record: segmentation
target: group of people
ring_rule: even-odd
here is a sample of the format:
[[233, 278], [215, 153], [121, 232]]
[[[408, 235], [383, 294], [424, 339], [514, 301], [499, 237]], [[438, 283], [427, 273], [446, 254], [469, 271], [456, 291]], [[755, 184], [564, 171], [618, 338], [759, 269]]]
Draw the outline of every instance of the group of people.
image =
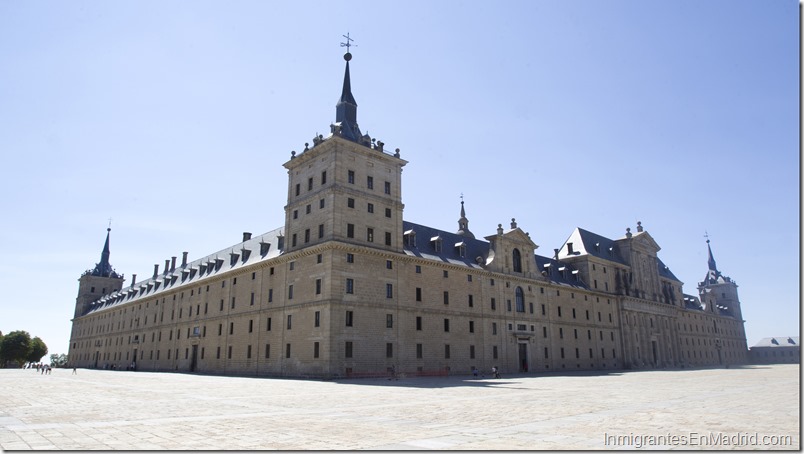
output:
[[[497, 366], [493, 366], [491, 370], [492, 377], [497, 379], [501, 378], [498, 367]], [[474, 378], [478, 378], [479, 370], [474, 366], [472, 366], [472, 371]]]
[[36, 371], [41, 373], [42, 374], [50, 374], [51, 372], [51, 366], [46, 364], [38, 363], [28, 363], [27, 366], [23, 366], [23, 368], [32, 369], [36, 369]]

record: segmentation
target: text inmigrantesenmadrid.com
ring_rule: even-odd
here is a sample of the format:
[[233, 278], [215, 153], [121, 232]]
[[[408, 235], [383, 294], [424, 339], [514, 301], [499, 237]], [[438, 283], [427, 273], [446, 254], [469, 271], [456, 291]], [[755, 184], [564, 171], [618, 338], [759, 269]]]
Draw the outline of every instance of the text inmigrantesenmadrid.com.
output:
[[792, 435], [751, 433], [747, 432], [726, 433], [722, 432], [691, 432], [684, 434], [641, 434], [632, 432], [628, 434], [614, 434], [604, 433], [604, 446], [618, 446], [640, 448], [644, 446], [698, 446], [702, 447], [711, 446], [793, 446], [793, 439]]

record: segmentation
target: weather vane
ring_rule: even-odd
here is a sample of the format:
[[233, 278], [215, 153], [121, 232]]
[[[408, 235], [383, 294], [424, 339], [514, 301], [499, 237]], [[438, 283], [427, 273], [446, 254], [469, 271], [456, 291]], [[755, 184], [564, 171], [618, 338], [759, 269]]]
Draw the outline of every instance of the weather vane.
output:
[[706, 238], [706, 242], [709, 243], [709, 236], [707, 231], [705, 229], [705, 233], [704, 237]]
[[110, 218], [112, 217], [108, 218], [109, 223], [108, 224], [108, 229], [112, 228], [111, 227], [112, 218]]
[[350, 42], [354, 41], [354, 40], [350, 38], [349, 34], [347, 31], [347, 35], [341, 35], [347, 40], [346, 43], [340, 43], [341, 48], [342, 47], [347, 47], [347, 52], [351, 51], [350, 50], [350, 47], [353, 46], [358, 47]]

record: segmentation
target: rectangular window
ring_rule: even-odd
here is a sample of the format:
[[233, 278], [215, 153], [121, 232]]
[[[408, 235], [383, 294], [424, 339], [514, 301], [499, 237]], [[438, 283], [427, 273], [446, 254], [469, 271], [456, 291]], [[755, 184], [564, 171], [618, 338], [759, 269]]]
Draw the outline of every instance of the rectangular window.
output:
[[389, 260], [386, 260], [386, 269], [393, 269], [393, 261]]
[[496, 310], [496, 300], [495, 298], [491, 298], [491, 310], [494, 311]]
[[445, 332], [449, 332], [449, 319], [444, 319], [444, 330]]
[[417, 287], [416, 290], [416, 300], [417, 302], [421, 302], [422, 300], [422, 289]]
[[348, 198], [347, 201], [347, 207], [350, 208], [354, 208], [355, 206], [355, 202], [354, 198]]
[[367, 228], [366, 233], [366, 241], [371, 242], [373, 242], [374, 234], [374, 229], [372, 228]]
[[354, 238], [354, 224], [349, 223], [348, 225], [347, 223], [347, 238]]
[[346, 343], [345, 341], [345, 357], [348, 358], [352, 358], [353, 356], [353, 344], [351, 341], [347, 341]]
[[254, 292], [251, 292], [250, 297], [250, 305], [252, 305], [253, 307], [254, 303], [255, 296]]
[[322, 280], [320, 279], [316, 279], [315, 286], [315, 293], [316, 295], [320, 295], [321, 294]]
[[319, 358], [319, 342], [314, 342], [314, 348], [313, 357], [315, 358]]
[[393, 298], [393, 284], [387, 283], [386, 286], [386, 298]]
[[392, 242], [392, 237], [391, 232], [385, 232], [385, 245], [390, 246], [391, 246]]
[[288, 290], [288, 299], [293, 299], [293, 285], [289, 285]]
[[314, 316], [314, 325], [315, 327], [319, 327], [320, 325], [320, 311], [315, 311]]
[[[222, 324], [219, 324], [218, 335], [221, 336], [222, 334]], [[171, 336], [170, 336], [172, 339], [172, 332], [171, 330]]]
[[270, 344], [266, 344], [265, 349], [265, 357], [266, 359], [270, 358]]
[[498, 359], [498, 348], [497, 346], [493, 346], [493, 359]]
[[292, 326], [292, 315], [287, 315], [287, 330], [290, 330]]
[[367, 176], [367, 189], [373, 189], [373, 177], [371, 176]]
[[322, 171], [321, 176], [321, 183], [322, 185], [326, 184], [327, 178], [327, 173], [326, 171]]
[[386, 343], [386, 357], [388, 358], [392, 358], [393, 356], [393, 343]]
[[298, 182], [295, 186], [295, 195], [298, 196], [300, 195], [300, 185]]
[[290, 358], [291, 354], [291, 345], [292, 344], [288, 343], [286, 345], [286, 358]]
[[347, 253], [346, 258], [347, 263], [354, 263], [354, 255], [350, 253]]
[[267, 326], [266, 331], [271, 331], [272, 325], [272, 318], [268, 317], [270, 318], [267, 318]]
[[416, 264], [415, 269], [416, 274], [421, 274], [421, 266]]
[[443, 301], [445, 305], [448, 305], [449, 303], [449, 293], [448, 291], [444, 291], [443, 294]]
[[510, 298], [508, 301], [507, 299], [507, 311], [510, 312], [512, 311], [512, 306]]
[[392, 216], [392, 212], [390, 208], [385, 208], [385, 217], [387, 218], [391, 218]]
[[391, 194], [391, 183], [387, 181], [385, 182], [384, 183], [384, 190], [385, 194]]
[[323, 238], [324, 234], [324, 224], [319, 224], [318, 229], [318, 238]]
[[450, 346], [451, 345], [447, 344], [445, 346], [445, 359], [450, 359]]
[[355, 182], [355, 173], [353, 170], [349, 170], [348, 173], [348, 183], [350, 184], [354, 184]]
[[498, 323], [494, 322], [492, 324], [492, 335], [496, 335], [497, 333], [497, 324]]
[[470, 345], [469, 348], [470, 348], [469, 353], [470, 359], [475, 359], [475, 347], [474, 345]]
[[311, 205], [309, 204], [306, 205], [305, 214], [310, 214], [311, 212]]
[[367, 212], [370, 213], [374, 213], [374, 204], [372, 203], [368, 203], [367, 206]]
[[249, 320], [249, 327], [248, 332], [251, 333], [253, 332], [253, 319], [251, 320]]
[[547, 326], [543, 327], [543, 337], [546, 338], [547, 338], [547, 327], [545, 327]]
[[474, 321], [469, 321], [469, 331], [470, 333], [474, 333]]
[[246, 354], [247, 359], [250, 359], [252, 355], [252, 347], [251, 345], [247, 345], [247, 356]]
[[422, 359], [423, 357], [423, 344], [419, 343], [420, 344], [416, 344], [416, 358], [418, 359]]
[[325, 208], [325, 199], [320, 199], [319, 202], [319, 208], [321, 209]]
[[304, 237], [304, 241], [305, 243], [309, 243], [310, 239], [310, 229], [305, 229]]
[[273, 301], [273, 289], [269, 289], [268, 292], [268, 301], [269, 303]]
[[235, 297], [232, 297], [231, 302], [231, 309], [234, 309], [235, 307]]
[[469, 294], [471, 295], [468, 295], [468, 305], [469, 307], [473, 307], [473, 295]]
[[[216, 359], [220, 359], [220, 347], [217, 347], [216, 354]], [[168, 359], [170, 355], [170, 352], [168, 349]]]
[[232, 352], [233, 348], [234, 347], [230, 346], [228, 348], [227, 358], [230, 359], [232, 358]]
[[546, 308], [545, 304], [542, 304], [541, 306], [541, 310], [542, 316], [545, 316], [546, 314]]
[[386, 327], [389, 328], [393, 328], [393, 315], [391, 314], [386, 314]]
[[353, 325], [353, 311], [346, 311], [345, 320], [345, 326], [350, 327], [354, 326]]
[[234, 326], [233, 322], [230, 322], [229, 333], [231, 336], [233, 333], [233, 324]]
[[346, 281], [346, 293], [349, 294], [353, 294], [354, 292], [354, 280], [351, 278], [347, 278]]
[[312, 190], [313, 186], [313, 178], [311, 177], [309, 178], [308, 179], [308, 183], [307, 188], [308, 191]]
[[297, 234], [295, 233], [293, 234], [292, 235], [292, 247], [295, 247], [297, 244]]
[[422, 318], [421, 316], [417, 316], [416, 319], [416, 329], [417, 331], [421, 331], [422, 329]]

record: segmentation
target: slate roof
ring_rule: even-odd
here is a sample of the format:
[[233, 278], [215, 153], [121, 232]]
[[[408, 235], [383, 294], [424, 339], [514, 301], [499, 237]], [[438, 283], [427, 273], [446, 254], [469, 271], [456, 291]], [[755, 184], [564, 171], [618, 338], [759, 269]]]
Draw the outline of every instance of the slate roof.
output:
[[[403, 232], [414, 231], [416, 236], [415, 246], [404, 245], [404, 254], [456, 265], [466, 266], [470, 268], [482, 269], [476, 258], [481, 257], [480, 263], [484, 263], [489, 251], [490, 246], [488, 242], [470, 238], [453, 233], [406, 221], [403, 221]], [[456, 245], [464, 243], [466, 251], [464, 257], [460, 256], [459, 249]], [[434, 238], [440, 238], [441, 244], [441, 251], [436, 251]]]
[[782, 337], [769, 337], [761, 339], [758, 343], [750, 348], [763, 347], [800, 347], [799, 338], [798, 336], [794, 337], [780, 336]]
[[244, 267], [279, 256], [282, 252], [279, 247], [279, 238], [283, 228], [279, 228], [260, 235], [254, 236], [250, 239], [188, 263], [184, 266], [178, 266], [173, 270], [165, 270], [156, 276], [125, 287], [118, 291], [105, 296], [94, 302], [90, 306], [87, 313], [91, 313], [116, 307], [142, 298], [155, 296], [168, 290], [199, 285], [208, 279], [221, 273]]

